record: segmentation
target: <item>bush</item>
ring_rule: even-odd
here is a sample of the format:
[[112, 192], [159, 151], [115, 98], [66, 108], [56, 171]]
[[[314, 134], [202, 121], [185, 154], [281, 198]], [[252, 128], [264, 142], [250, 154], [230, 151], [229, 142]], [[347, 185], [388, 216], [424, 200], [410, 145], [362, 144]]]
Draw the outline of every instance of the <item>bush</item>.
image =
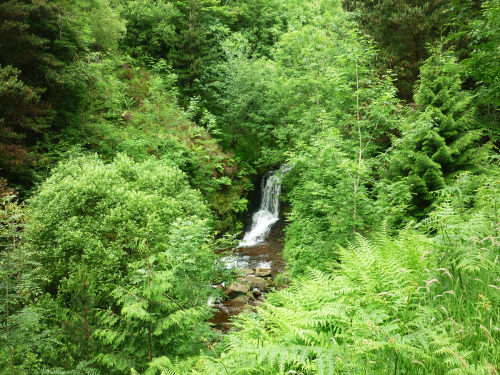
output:
[[115, 286], [127, 279], [129, 264], [141, 258], [139, 244], [146, 238], [151, 253], [155, 254], [168, 247], [168, 234], [171, 224], [179, 219], [192, 217], [208, 218], [209, 212], [199, 193], [190, 188], [183, 173], [177, 169], [152, 159], [138, 164], [125, 155], [118, 155], [112, 163], [106, 164], [96, 156], [86, 156], [73, 159], [59, 166], [53, 175], [43, 183], [39, 191], [31, 200], [27, 231], [27, 237], [35, 252], [37, 260], [43, 265], [41, 272], [46, 279], [47, 290], [54, 294], [58, 294], [61, 281], [70, 277], [83, 262], [88, 266], [90, 276], [99, 287], [96, 297], [98, 301], [106, 300]]

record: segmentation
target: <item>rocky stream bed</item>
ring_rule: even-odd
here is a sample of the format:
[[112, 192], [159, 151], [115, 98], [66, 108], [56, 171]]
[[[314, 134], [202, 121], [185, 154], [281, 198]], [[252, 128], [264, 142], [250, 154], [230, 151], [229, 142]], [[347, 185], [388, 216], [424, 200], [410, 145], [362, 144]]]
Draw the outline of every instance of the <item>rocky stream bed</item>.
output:
[[231, 318], [245, 310], [258, 305], [264, 301], [266, 293], [282, 286], [276, 286], [275, 277], [285, 269], [282, 254], [284, 243], [284, 222], [280, 220], [274, 224], [265, 241], [254, 246], [237, 248], [232, 251], [232, 255], [225, 257], [224, 261], [228, 267], [236, 269], [241, 275], [230, 286], [220, 285], [216, 287], [224, 289], [226, 298], [214, 305], [215, 312], [214, 317], [210, 320], [212, 327], [225, 333], [231, 328]]

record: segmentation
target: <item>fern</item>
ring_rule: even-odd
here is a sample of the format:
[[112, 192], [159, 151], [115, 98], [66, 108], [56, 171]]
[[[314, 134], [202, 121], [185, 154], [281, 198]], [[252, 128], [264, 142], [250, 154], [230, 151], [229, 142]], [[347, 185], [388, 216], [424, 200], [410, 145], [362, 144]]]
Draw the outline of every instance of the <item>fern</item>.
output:
[[456, 189], [449, 189], [430, 218], [418, 226], [410, 224], [393, 237], [386, 228], [369, 238], [359, 236], [346, 248], [339, 249], [340, 264], [327, 271], [311, 269], [287, 289], [267, 295], [267, 301], [253, 313], [241, 314], [234, 323], [235, 331], [226, 337], [227, 349], [218, 359], [201, 358], [194, 373], [214, 373], [215, 369], [222, 374], [294, 374], [358, 374], [362, 373], [421, 374], [494, 374], [500, 362], [500, 280], [498, 227], [499, 217], [491, 214], [500, 187], [487, 181], [476, 197], [468, 190], [464, 192], [464, 179]]

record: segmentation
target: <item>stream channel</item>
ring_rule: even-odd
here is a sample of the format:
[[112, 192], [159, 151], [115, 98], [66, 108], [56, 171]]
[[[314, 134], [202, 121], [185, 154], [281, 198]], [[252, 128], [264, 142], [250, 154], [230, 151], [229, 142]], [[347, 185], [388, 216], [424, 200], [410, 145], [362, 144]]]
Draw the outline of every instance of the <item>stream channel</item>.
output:
[[266, 291], [274, 289], [274, 277], [283, 271], [285, 266], [282, 254], [284, 243], [284, 220], [280, 218], [281, 177], [291, 169], [285, 165], [278, 170], [267, 173], [262, 180], [261, 187], [261, 199], [259, 209], [253, 214], [251, 225], [236, 248], [232, 250], [232, 254], [222, 259], [228, 269], [238, 268], [242, 276], [229, 286], [224, 286], [227, 298], [214, 305], [214, 316], [210, 321], [215, 329], [226, 332], [231, 328], [231, 318], [250, 306], [256, 306], [264, 300]]

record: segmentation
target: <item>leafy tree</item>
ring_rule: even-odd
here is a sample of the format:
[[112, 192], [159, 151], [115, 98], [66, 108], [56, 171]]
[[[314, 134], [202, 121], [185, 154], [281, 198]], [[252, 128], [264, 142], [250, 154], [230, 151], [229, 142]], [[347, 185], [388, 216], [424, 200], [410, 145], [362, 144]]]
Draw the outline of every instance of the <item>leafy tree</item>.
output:
[[228, 29], [219, 22], [219, 2], [214, 0], [189, 0], [162, 2], [146, 0], [124, 3], [123, 17], [129, 21], [128, 34], [124, 41], [129, 48], [132, 55], [146, 61], [150, 59], [157, 61], [165, 58], [173, 68], [178, 77], [179, 85], [182, 94], [183, 104], [187, 107], [189, 101], [187, 97], [194, 97], [200, 94], [200, 83], [206, 66], [219, 57], [218, 39], [225, 35]]
[[194, 97], [200, 93], [199, 84], [206, 66], [208, 65], [220, 56], [220, 49], [218, 45], [218, 37], [223, 36], [219, 33], [224, 33], [225, 27], [220, 26], [217, 19], [218, 7], [219, 2], [215, 0], [183, 0], [176, 1], [176, 5], [180, 12], [178, 31], [173, 40], [173, 46], [168, 55], [168, 59], [176, 71], [184, 95]]
[[[247, 177], [248, 171], [244, 166], [239, 165], [239, 160], [231, 153], [223, 151], [216, 138], [211, 136], [209, 132], [201, 126], [194, 123], [188, 118], [189, 114], [182, 110], [175, 100], [175, 90], [163, 74], [153, 74], [148, 81], [150, 85], [147, 97], [137, 109], [129, 112], [131, 118], [126, 137], [116, 146], [116, 150], [128, 153], [138, 160], [148, 159], [152, 153], [167, 163], [175, 165], [186, 173], [192, 186], [200, 190], [218, 216], [217, 230], [232, 230], [236, 228], [237, 214], [245, 209], [247, 202], [244, 197], [244, 190], [249, 184]], [[202, 120], [207, 122], [206, 126], [210, 129], [215, 129], [214, 118], [206, 112]], [[162, 67], [162, 62], [157, 65]]]
[[269, 96], [273, 80], [277, 78], [274, 72], [275, 66], [273, 62], [265, 58], [251, 58], [250, 44], [242, 34], [235, 34], [223, 43], [226, 60], [213, 68], [211, 74], [215, 78], [213, 83], [205, 85], [207, 105], [216, 117], [215, 129], [209, 128], [212, 134], [220, 139], [223, 146], [241, 156], [248, 162], [258, 161], [265, 149], [272, 148], [273, 142], [272, 131], [276, 125], [277, 117], [275, 102]]
[[50, 30], [51, 23], [54, 22], [57, 16], [58, 7], [54, 4], [46, 4], [43, 2], [21, 1], [5, 1], [0, 6], [1, 11], [0, 26], [2, 30], [1, 37], [2, 50], [0, 53], [0, 63], [4, 66], [10, 65], [21, 70], [24, 74], [24, 78], [30, 78], [28, 84], [39, 83], [43, 72], [43, 68], [56, 66], [58, 62], [54, 55], [49, 52], [49, 46], [52, 38], [57, 29]]
[[88, 34], [88, 45], [91, 49], [104, 52], [117, 49], [119, 41], [122, 39], [126, 32], [125, 22], [120, 16], [117, 10], [110, 4], [109, 0], [83, 0], [85, 1], [71, 2], [66, 5], [68, 10], [72, 13], [78, 15], [79, 19], [73, 27], [80, 31], [86, 31]]
[[[123, 371], [134, 367], [142, 370], [157, 363], [165, 356], [185, 355], [202, 347], [201, 338], [203, 334], [210, 336], [203, 321], [211, 314], [205, 302], [213, 292], [209, 282], [214, 279], [216, 267], [215, 256], [206, 241], [210, 228], [209, 212], [199, 193], [189, 188], [185, 175], [176, 168], [153, 159], [138, 163], [120, 153], [112, 163], [106, 164], [96, 156], [81, 156], [60, 164], [30, 202], [30, 212], [26, 234], [30, 245], [34, 250], [30, 259], [36, 258], [40, 263], [37, 274], [45, 279], [44, 288], [57, 297], [57, 301], [65, 312], [60, 314], [65, 335], [61, 339], [67, 351], [67, 365], [85, 367], [97, 358], [98, 352], [100, 365]], [[96, 314], [101, 311], [99, 320]]]
[[129, 266], [133, 261], [143, 258], [137, 247], [150, 231], [154, 233], [149, 238], [150, 250], [153, 254], [166, 247], [168, 227], [178, 218], [194, 216], [207, 217], [208, 211], [199, 194], [188, 187], [184, 176], [178, 169], [170, 167], [151, 159], [142, 163], [136, 163], [124, 155], [119, 155], [112, 163], [106, 164], [95, 156], [76, 158], [60, 165], [30, 202], [30, 216], [27, 229], [27, 235], [42, 266], [40, 271], [47, 279], [46, 289], [55, 295], [69, 292], [60, 289], [60, 282], [75, 273], [85, 263], [91, 279], [98, 287], [94, 295], [97, 306], [109, 300], [110, 293], [119, 283], [128, 280]]
[[286, 155], [294, 168], [285, 181], [290, 201], [290, 225], [287, 231], [286, 255], [294, 272], [303, 272], [308, 265], [319, 268], [335, 260], [335, 251], [331, 243], [343, 244], [356, 232], [364, 232], [374, 224], [376, 211], [371, 192], [377, 172], [371, 172], [380, 168], [379, 160], [370, 158], [377, 156], [389, 146], [387, 134], [396, 127], [395, 114], [398, 110], [394, 87], [390, 76], [377, 77], [371, 64], [374, 54], [371, 44], [357, 32], [355, 24], [348, 19], [338, 3], [327, 3], [313, 1], [302, 4], [304, 11], [298, 19], [292, 22], [293, 28], [282, 36], [276, 51], [276, 84], [271, 87], [276, 91], [271, 94], [283, 114], [278, 125], [271, 131], [282, 149], [288, 148]]
[[278, 41], [280, 37], [286, 30], [288, 22], [288, 16], [285, 3], [280, 0], [265, 1], [263, 0], [238, 0], [227, 3], [231, 13], [235, 15], [235, 20], [229, 24], [233, 32], [242, 33], [249, 42], [250, 50], [250, 55], [271, 57], [273, 48]]
[[[9, 1], [0, 4], [1, 13], [0, 24], [2, 31], [0, 39], [2, 46], [0, 53], [0, 64], [5, 67], [9, 65], [19, 70], [20, 78], [27, 86], [45, 89], [44, 99], [50, 102], [56, 93], [52, 91], [54, 86], [59, 87], [66, 84], [69, 90], [72, 86], [66, 80], [67, 69], [89, 46], [92, 41], [91, 30], [81, 26], [76, 16], [81, 16], [71, 4], [60, 1], [51, 2], [23, 0], [19, 1]], [[68, 100], [70, 94], [76, 94], [67, 90], [66, 95]], [[62, 104], [57, 102], [59, 108]]]
[[[0, 43], [2, 47], [0, 53], [0, 107], [1, 111], [0, 122], [2, 126], [1, 135], [1, 172], [3, 177], [7, 179], [9, 183], [15, 186], [29, 187], [34, 177], [30, 170], [36, 159], [33, 148], [42, 137], [43, 131], [47, 129], [52, 121], [54, 113], [50, 107], [50, 103], [44, 94], [47, 88], [43, 83], [43, 77], [48, 70], [57, 68], [59, 62], [55, 55], [49, 51], [50, 37], [54, 35], [49, 25], [54, 22], [57, 16], [58, 7], [53, 4], [46, 4], [41, 2], [21, 1], [5, 1], [0, 4]], [[41, 22], [44, 18], [45, 23]]]
[[[371, 138], [369, 153], [388, 146], [385, 133], [394, 128], [394, 123], [385, 116], [374, 113], [376, 107], [379, 112], [383, 112], [382, 108], [388, 104], [387, 96], [395, 96], [390, 77], [378, 75], [373, 70], [374, 49], [370, 42], [358, 32], [356, 24], [349, 19], [338, 3], [312, 1], [303, 4], [303, 11], [278, 44], [276, 54], [277, 78], [273, 87], [272, 100], [280, 106], [281, 124], [272, 133], [285, 148], [301, 142], [307, 143], [322, 131], [329, 128], [337, 128], [346, 143], [345, 149], [349, 151], [354, 158], [358, 158], [359, 152], [359, 136], [367, 141]], [[371, 101], [376, 101], [379, 96], [381, 105], [370, 108]], [[389, 104], [387, 113], [394, 109]]]
[[[0, 95], [2, 131], [2, 174], [14, 184], [22, 186], [21, 194], [31, 186], [35, 178], [33, 169], [43, 169], [48, 158], [42, 158], [39, 154], [53, 152], [61, 138], [61, 133], [77, 127], [80, 112], [86, 99], [86, 82], [90, 80], [89, 67], [92, 60], [87, 54], [91, 47], [101, 48], [96, 44], [112, 42], [104, 42], [106, 32], [110, 34], [115, 26], [114, 21], [108, 23], [109, 28], [105, 31], [86, 26], [85, 21], [90, 19], [88, 14], [91, 10], [78, 7], [73, 2], [59, 1], [5, 1], [0, 4], [0, 43], [2, 47], [0, 54], [0, 66], [2, 82]], [[96, 43], [96, 34], [102, 40]], [[90, 59], [83, 60], [84, 55]]]
[[324, 131], [319, 138], [312, 141], [311, 145], [302, 149], [290, 160], [294, 167], [286, 178], [285, 186], [290, 190], [289, 196], [291, 209], [288, 219], [290, 223], [287, 229], [286, 244], [284, 254], [293, 273], [303, 273], [309, 266], [320, 270], [338, 260], [336, 249], [332, 244], [345, 244], [355, 231], [362, 231], [374, 224], [374, 212], [369, 194], [364, 183], [360, 184], [355, 193], [353, 188], [358, 176], [364, 180], [368, 177], [369, 170], [363, 161], [361, 167], [342, 150], [338, 131]]
[[330, 115], [326, 112], [317, 120], [323, 130], [311, 138], [309, 145], [299, 143], [294, 151], [288, 153], [293, 169], [285, 179], [285, 184], [291, 209], [284, 253], [293, 272], [302, 272], [309, 266], [320, 269], [337, 260], [334, 244], [340, 245], [353, 238], [354, 233], [365, 233], [377, 226], [377, 220], [386, 215], [389, 204], [378, 196], [378, 184], [384, 160], [380, 151], [385, 150], [384, 131], [390, 131], [395, 125], [397, 102], [395, 98], [395, 90], [390, 79], [380, 80], [376, 79], [370, 80], [365, 76], [357, 76], [355, 83], [355, 101], [350, 109], [352, 116], [333, 125]]
[[148, 57], [157, 59], [161, 58], [165, 58], [168, 52], [176, 31], [176, 18], [179, 17], [179, 11], [172, 2], [161, 2], [155, 1], [144, 0], [140, 1], [123, 1], [121, 12], [122, 16], [127, 22], [127, 32], [122, 42], [124, 48], [134, 57], [144, 59]]

